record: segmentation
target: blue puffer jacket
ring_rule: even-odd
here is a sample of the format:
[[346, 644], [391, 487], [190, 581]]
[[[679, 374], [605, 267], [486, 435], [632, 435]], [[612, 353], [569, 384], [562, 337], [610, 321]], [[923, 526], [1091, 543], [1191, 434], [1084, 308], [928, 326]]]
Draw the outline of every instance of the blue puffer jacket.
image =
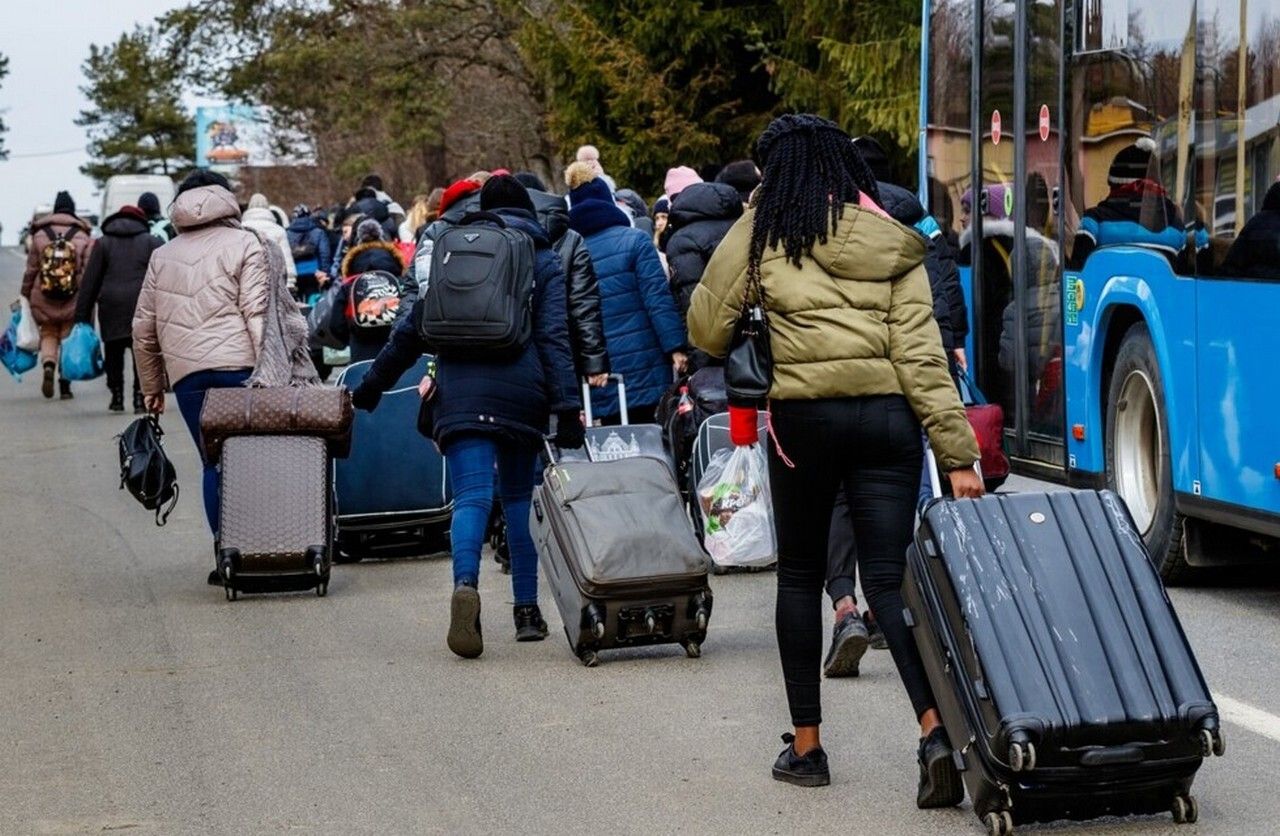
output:
[[308, 243], [315, 248], [316, 255], [313, 260], [296, 262], [298, 275], [306, 275], [318, 272], [330, 273], [331, 251], [327, 232], [319, 227], [311, 216], [307, 215], [293, 219], [286, 230], [291, 249]]
[[[522, 230], [533, 238], [536, 248], [533, 339], [514, 360], [491, 361], [438, 358], [436, 380], [438, 390], [433, 403], [433, 437], [442, 448], [463, 435], [498, 434], [537, 448], [547, 431], [550, 413], [579, 410], [581, 406], [570, 349], [566, 319], [565, 278], [563, 268], [545, 233], [532, 214], [520, 209], [502, 209], [495, 211], [510, 227]], [[421, 355], [428, 353], [417, 327], [422, 311], [418, 301], [411, 316], [402, 317], [395, 326], [388, 343], [371, 366], [360, 388], [385, 393]], [[482, 216], [470, 222], [493, 224]]]
[[[583, 235], [597, 276], [604, 322], [605, 339], [612, 371], [624, 376], [629, 407], [655, 406], [672, 382], [671, 352], [686, 350], [686, 332], [652, 240], [644, 233], [631, 227], [625, 215], [602, 201], [589, 200], [575, 203], [571, 211], [571, 225]], [[594, 412], [603, 418], [619, 413], [616, 390], [612, 386], [593, 398]]]

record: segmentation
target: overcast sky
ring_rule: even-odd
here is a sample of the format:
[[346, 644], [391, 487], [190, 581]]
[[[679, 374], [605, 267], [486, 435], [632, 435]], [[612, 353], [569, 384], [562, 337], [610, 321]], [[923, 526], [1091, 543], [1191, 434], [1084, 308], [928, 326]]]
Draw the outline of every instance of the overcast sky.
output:
[[9, 74], [0, 84], [0, 107], [9, 130], [4, 139], [11, 156], [0, 164], [0, 223], [4, 224], [0, 243], [12, 246], [36, 203], [51, 203], [57, 191], [64, 188], [74, 195], [78, 210], [97, 212], [101, 198], [91, 181], [79, 173], [78, 169], [86, 160], [84, 131], [72, 122], [87, 103], [78, 89], [83, 82], [81, 65], [88, 56], [90, 43], [107, 44], [138, 23], [150, 22], [158, 14], [184, 4], [179, 0], [61, 0], [54, 4], [15, 0], [5, 0], [0, 27], [0, 52], [9, 57]]

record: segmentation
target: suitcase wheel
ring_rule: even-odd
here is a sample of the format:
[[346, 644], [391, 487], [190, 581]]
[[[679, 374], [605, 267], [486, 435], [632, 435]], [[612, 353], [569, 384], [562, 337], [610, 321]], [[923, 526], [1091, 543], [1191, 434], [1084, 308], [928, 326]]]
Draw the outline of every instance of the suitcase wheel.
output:
[[986, 815], [985, 820], [988, 830], [989, 836], [1012, 836], [1014, 829], [1014, 825], [1011, 813], [1006, 811], [1002, 812], [991, 812]]
[[327, 594], [328, 581], [326, 580], [319, 583], [316, 587], [316, 593], [318, 597], [325, 597]]
[[709, 620], [708, 614], [705, 609], [699, 609], [696, 614], [695, 619], [696, 628], [701, 632], [705, 632], [707, 628]]
[[593, 668], [599, 665], [599, 657], [595, 650], [585, 649], [579, 653], [579, 658], [583, 665], [588, 668]]
[[224, 584], [224, 590], [227, 601], [232, 602], [236, 601], [238, 597], [238, 592], [234, 587], [229, 584]]
[[684, 643], [684, 647], [687, 657], [693, 659], [700, 658], [701, 654], [701, 650], [700, 643], [696, 641], [690, 640]]
[[1017, 741], [1009, 746], [1009, 761], [1010, 767], [1014, 772], [1033, 771], [1036, 766], [1036, 751], [1034, 743]]
[[1201, 729], [1202, 756], [1207, 758], [1211, 755], [1219, 757], [1224, 756], [1226, 749], [1225, 739], [1220, 730]]
[[599, 620], [595, 620], [592, 626], [592, 635], [598, 640], [603, 639], [606, 631], [606, 626], [604, 622]]
[[1177, 796], [1173, 802], [1171, 811], [1174, 822], [1178, 824], [1188, 824], [1195, 823], [1198, 819], [1198, 804], [1193, 795]]

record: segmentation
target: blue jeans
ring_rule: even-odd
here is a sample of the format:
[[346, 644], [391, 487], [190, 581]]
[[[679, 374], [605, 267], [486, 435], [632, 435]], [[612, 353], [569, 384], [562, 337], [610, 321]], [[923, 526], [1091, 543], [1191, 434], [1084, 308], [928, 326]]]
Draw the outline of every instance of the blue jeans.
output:
[[529, 526], [529, 519], [537, 452], [498, 436], [476, 435], [461, 438], [448, 444], [445, 451], [455, 505], [452, 520], [451, 531], [454, 583], [478, 584], [482, 548], [495, 495], [495, 463], [497, 495], [501, 502], [507, 525], [514, 603], [518, 605], [537, 604], [537, 557]]
[[[209, 389], [240, 387], [251, 375], [252, 369], [234, 370], [209, 370], [192, 373], [173, 384], [173, 391], [180, 412], [203, 460], [203, 447], [200, 430], [200, 414], [203, 406], [205, 394]], [[217, 538], [219, 514], [219, 492], [217, 462], [203, 462], [203, 498], [207, 520], [211, 533]]]

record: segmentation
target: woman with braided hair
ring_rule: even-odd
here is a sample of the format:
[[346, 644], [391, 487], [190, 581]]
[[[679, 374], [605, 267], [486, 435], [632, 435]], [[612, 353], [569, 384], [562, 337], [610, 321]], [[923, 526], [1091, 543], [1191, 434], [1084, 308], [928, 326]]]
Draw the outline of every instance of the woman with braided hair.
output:
[[[773, 768], [774, 778], [805, 787], [829, 784], [828, 760], [820, 744], [820, 666], [823, 639], [822, 604], [830, 523], [836, 495], [842, 487], [848, 498], [864, 592], [881, 625], [921, 727], [919, 807], [952, 806], [965, 795], [917, 649], [902, 616], [901, 587], [913, 524], [922, 450], [921, 424], [958, 497], [979, 496], [984, 488], [974, 466], [980, 452], [951, 379], [932, 308], [923, 237], [890, 219], [878, 206], [876, 181], [849, 137], [834, 124], [812, 115], [784, 115], [770, 124], [755, 145], [763, 179], [752, 204], [717, 249], [692, 297], [688, 323], [692, 343], [716, 357], [727, 355], [743, 305], [760, 301], [766, 311], [773, 356], [771, 411], [776, 440], [769, 464], [779, 554], [776, 629], [793, 729]], [[754, 444], [754, 415], [734, 422], [734, 443]]]

